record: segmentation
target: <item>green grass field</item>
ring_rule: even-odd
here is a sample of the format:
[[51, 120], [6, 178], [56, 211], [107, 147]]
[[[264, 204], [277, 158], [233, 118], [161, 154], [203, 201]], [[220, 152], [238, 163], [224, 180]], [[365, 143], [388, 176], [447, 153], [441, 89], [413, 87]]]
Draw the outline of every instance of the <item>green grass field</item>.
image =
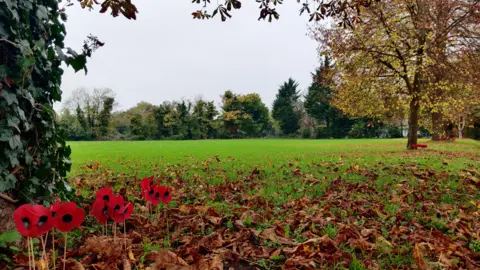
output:
[[[420, 267], [424, 262], [434, 267], [465, 268], [478, 265], [474, 255], [480, 251], [480, 191], [480, 141], [460, 140], [453, 142], [420, 141], [428, 144], [428, 149], [405, 151], [406, 139], [320, 140], [265, 140], [71, 142], [73, 167], [69, 176], [77, 186], [77, 196], [90, 199], [98, 187], [108, 185], [120, 192], [136, 205], [136, 215], [149, 216], [140, 210], [144, 202], [139, 193], [139, 180], [154, 174], [157, 181], [173, 188], [173, 201], [165, 209], [168, 221], [154, 217], [134, 219], [130, 225], [144, 238], [133, 250], [134, 256], [142, 258], [141, 265], [148, 263], [149, 254], [166, 248], [185, 260], [188, 265], [196, 267], [202, 262], [190, 252], [202, 252], [201, 258], [231, 265], [233, 253], [247, 269], [277, 269], [283, 266], [345, 269], [365, 269], [369, 266], [377, 266], [381, 269]], [[212, 242], [212, 235], [222, 237]]]
[[190, 164], [217, 156], [221, 159], [228, 160], [228, 165], [235, 166], [261, 166], [275, 162], [281, 163], [295, 161], [302, 163], [313, 161], [336, 161], [343, 156], [345, 164], [352, 162], [370, 164], [381, 161], [389, 164], [393, 164], [407, 160], [421, 164], [437, 167], [442, 164], [445, 158], [453, 158], [451, 166], [458, 168], [472, 157], [478, 157], [480, 150], [480, 142], [471, 140], [461, 140], [454, 142], [433, 142], [421, 139], [421, 143], [428, 143], [429, 148], [411, 152], [405, 150], [406, 140], [402, 139], [374, 139], [340, 140], [266, 140], [214, 140], [192, 141], [118, 141], [96, 142], [70, 142], [73, 166], [71, 176], [81, 172], [85, 164], [92, 161], [96, 161], [114, 171], [127, 173], [136, 172], [149, 174], [152, 166], [163, 167], [170, 164]]

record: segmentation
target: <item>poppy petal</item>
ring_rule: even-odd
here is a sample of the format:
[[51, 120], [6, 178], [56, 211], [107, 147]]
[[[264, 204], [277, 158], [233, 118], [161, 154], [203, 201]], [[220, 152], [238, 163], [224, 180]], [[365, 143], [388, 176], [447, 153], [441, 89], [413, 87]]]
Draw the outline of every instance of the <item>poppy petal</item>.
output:
[[76, 208], [74, 212], [74, 217], [72, 222], [73, 228], [78, 227], [83, 223], [84, 219], [84, 210], [81, 208]]
[[38, 231], [41, 235], [46, 233], [52, 229], [54, 225], [55, 221], [55, 217], [52, 217], [51, 211], [47, 208], [41, 205], [35, 205], [34, 204], [33, 209], [38, 217], [38, 220], [36, 224], [34, 224], [37, 228]]
[[[58, 210], [61, 207], [62, 203], [62, 202], [57, 199], [56, 199], [55, 203], [50, 205], [50, 210], [53, 218], [56, 219]], [[55, 220], [54, 223], [55, 225]]]
[[100, 199], [109, 202], [111, 198], [112, 196], [113, 198], [113, 192], [111, 188], [109, 187], [103, 187], [98, 190], [96, 194], [96, 199]]
[[119, 210], [123, 207], [124, 203], [124, 199], [122, 195], [117, 195], [119, 196], [113, 196], [110, 201], [109, 204], [108, 212], [110, 217], [115, 218], [115, 212]]
[[31, 237], [36, 237], [40, 234], [37, 226], [34, 225], [38, 223], [39, 218], [36, 214], [34, 209], [32, 205], [28, 204], [24, 204], [15, 210], [14, 215], [14, 219], [16, 226], [17, 230], [22, 236]]
[[79, 226], [83, 222], [84, 218], [84, 213], [83, 209], [77, 207], [75, 203], [71, 202], [63, 204], [60, 208], [58, 212], [58, 216], [56, 220], [55, 227], [59, 230], [63, 232], [69, 232], [74, 228]]
[[[103, 200], [96, 200], [92, 206], [92, 210], [91, 214], [95, 217], [100, 224], [105, 224], [107, 221], [109, 216], [108, 215], [108, 207], [107, 203]], [[106, 213], [105, 210], [105, 209], [107, 209]]]
[[123, 215], [125, 220], [129, 219], [133, 211], [134, 207], [135, 206], [131, 203], [129, 203], [124, 207], [123, 211]]

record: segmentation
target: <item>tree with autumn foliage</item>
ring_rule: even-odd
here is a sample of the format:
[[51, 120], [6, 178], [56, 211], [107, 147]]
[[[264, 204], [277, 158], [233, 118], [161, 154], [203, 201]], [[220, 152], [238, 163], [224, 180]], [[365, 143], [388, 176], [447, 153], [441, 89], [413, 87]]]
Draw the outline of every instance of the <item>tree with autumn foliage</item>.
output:
[[362, 15], [355, 24], [345, 27], [333, 26], [319, 27], [314, 35], [321, 43], [321, 50], [335, 58], [335, 70], [334, 81], [338, 85], [335, 104], [348, 114], [359, 116], [380, 117], [397, 112], [401, 112], [403, 108], [408, 108], [408, 121], [409, 131], [407, 148], [412, 150], [412, 145], [417, 143], [417, 135], [422, 110], [433, 111], [460, 92], [475, 93], [475, 85], [472, 80], [472, 72], [464, 74], [462, 69], [453, 70], [447, 69], [453, 65], [464, 65], [470, 60], [469, 56], [479, 48], [480, 27], [478, 27], [480, 16], [479, 1], [444, 0], [420, 1], [401, 0], [403, 1], [381, 1], [362, 8]]
[[221, 117], [224, 123], [224, 127], [231, 137], [258, 137], [264, 135], [263, 133], [268, 129], [270, 124], [269, 117], [269, 113], [268, 109], [257, 93], [252, 93], [244, 95], [240, 94], [236, 94], [229, 90], [227, 90], [222, 97], [222, 113]]

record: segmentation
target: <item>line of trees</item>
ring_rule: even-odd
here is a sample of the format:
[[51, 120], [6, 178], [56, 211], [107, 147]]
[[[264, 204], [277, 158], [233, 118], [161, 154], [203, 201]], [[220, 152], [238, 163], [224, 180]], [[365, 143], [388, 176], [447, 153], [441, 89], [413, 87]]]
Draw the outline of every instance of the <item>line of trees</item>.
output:
[[198, 96], [194, 101], [184, 100], [167, 102], [157, 105], [146, 102], [141, 102], [126, 111], [116, 111], [115, 93], [110, 88], [99, 88], [92, 91], [81, 89], [74, 91], [59, 115], [59, 123], [66, 133], [69, 140], [156, 140], [161, 139], [178, 140], [246, 138], [277, 137], [338, 138], [402, 137], [401, 128], [395, 125], [389, 125], [379, 119], [367, 118], [351, 118], [343, 114], [341, 110], [331, 104], [334, 91], [329, 85], [329, 81], [325, 75], [331, 68], [331, 60], [327, 57], [322, 64], [312, 75], [312, 82], [305, 94], [301, 94], [297, 82], [290, 78], [280, 86], [271, 112], [262, 101], [258, 93], [240, 94], [227, 90], [221, 96], [221, 103], [218, 109], [213, 101], [208, 101]]
[[[109, 88], [93, 89], [92, 93], [84, 89], [77, 89], [67, 101], [59, 117], [69, 140], [156, 140], [160, 139], [179, 140], [280, 137], [325, 138], [373, 138], [377, 137], [398, 138], [407, 135], [407, 117], [408, 109], [399, 107], [388, 110], [384, 103], [372, 104], [376, 99], [359, 102], [362, 96], [344, 97], [342, 90], [335, 86], [335, 68], [330, 57], [326, 56], [319, 67], [312, 74], [312, 82], [303, 96], [297, 82], [291, 78], [280, 85], [271, 112], [262, 101], [258, 93], [238, 94], [228, 90], [223, 93], [219, 109], [215, 106], [214, 101], [207, 101], [200, 97], [193, 101], [185, 100], [167, 102], [157, 105], [141, 102], [126, 111], [116, 111], [115, 93]], [[465, 107], [463, 118], [447, 121], [448, 117], [442, 117], [441, 131], [434, 131], [428, 117], [422, 117], [418, 135], [441, 133], [441, 137], [460, 137], [465, 136], [480, 140], [480, 106]], [[380, 114], [369, 116], [368, 108]], [[353, 117], [345, 114], [341, 108], [357, 116]], [[423, 110], [423, 116], [428, 114]], [[352, 98], [347, 100], [340, 98]]]
[[[116, 111], [115, 93], [110, 88], [101, 88], [90, 91], [83, 89], [77, 89], [67, 101], [59, 116], [59, 122], [65, 131], [69, 140], [156, 140], [160, 139], [177, 140], [248, 138], [274, 137], [331, 138], [373, 138], [377, 137], [398, 138], [405, 136], [407, 132], [407, 110], [391, 110], [396, 113], [379, 114], [378, 117], [360, 116], [353, 117], [345, 114], [338, 105], [345, 106], [346, 100], [338, 101], [339, 93], [335, 88], [332, 73], [335, 69], [330, 58], [326, 55], [319, 68], [312, 73], [312, 82], [306, 92], [302, 95], [297, 82], [291, 78], [280, 86], [271, 110], [262, 102], [260, 95], [256, 93], [238, 94], [228, 90], [223, 93], [219, 109], [215, 106], [214, 101], [208, 101], [198, 96], [194, 101], [184, 100], [167, 102], [157, 105], [146, 102], [141, 102], [126, 111]], [[441, 132], [443, 137], [456, 137], [463, 133], [471, 138], [480, 139], [480, 107], [469, 107], [471, 114], [457, 121], [444, 121]], [[420, 126], [419, 135], [431, 134], [431, 123], [427, 118], [422, 121], [427, 124]], [[350, 108], [346, 111], [358, 110], [360, 108]], [[360, 103], [351, 106], [365, 106]], [[367, 104], [373, 108], [375, 104]]]

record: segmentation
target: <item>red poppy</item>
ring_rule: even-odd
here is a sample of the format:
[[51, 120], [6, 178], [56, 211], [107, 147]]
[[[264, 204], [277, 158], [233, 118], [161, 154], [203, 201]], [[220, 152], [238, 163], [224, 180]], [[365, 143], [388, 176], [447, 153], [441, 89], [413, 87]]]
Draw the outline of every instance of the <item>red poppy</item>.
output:
[[147, 196], [147, 200], [150, 201], [153, 206], [157, 206], [161, 201], [161, 194], [158, 187], [155, 185], [153, 185], [151, 189], [150, 189], [146, 195]]
[[113, 218], [114, 218], [115, 214], [115, 212], [119, 211], [124, 205], [124, 199], [122, 195], [117, 195], [119, 196], [114, 196], [110, 198], [110, 201], [108, 205], [108, 215]]
[[14, 215], [14, 220], [16, 224], [16, 227], [19, 233], [23, 236], [32, 237], [36, 237], [40, 235], [39, 228], [35, 225], [39, 222], [39, 217], [36, 213], [32, 205], [28, 204], [24, 204], [15, 210]]
[[60, 208], [58, 209], [55, 227], [59, 230], [63, 232], [69, 232], [74, 228], [80, 226], [84, 219], [84, 212], [82, 208], [78, 208], [75, 203], [71, 202], [67, 202], [69, 203], [62, 204]]
[[154, 176], [152, 176], [148, 178], [145, 178], [141, 181], [140, 186], [141, 186], [142, 194], [145, 198], [147, 198], [147, 194], [153, 187], [153, 180]]
[[127, 203], [126, 205], [121, 207], [119, 210], [115, 211], [113, 216], [112, 217], [113, 220], [118, 223], [121, 223], [130, 218], [131, 215], [134, 207], [132, 203]]
[[105, 224], [107, 221], [109, 216], [108, 213], [108, 203], [102, 199], [97, 199], [92, 206], [92, 214], [97, 220], [100, 224]]
[[52, 217], [55, 218], [56, 218], [58, 210], [61, 207], [62, 203], [57, 199], [56, 199], [55, 203], [50, 205], [50, 209]]
[[96, 194], [96, 199], [105, 200], [103, 201], [109, 202], [111, 197], [113, 197], [113, 192], [111, 188], [107, 187], [103, 187], [98, 190]]
[[38, 220], [36, 224], [35, 225], [40, 235], [44, 234], [51, 230], [55, 224], [55, 219], [52, 215], [51, 211], [47, 208], [41, 205], [35, 205], [34, 204], [33, 209], [38, 218]]
[[129, 219], [133, 211], [134, 207], [134, 205], [133, 204], [129, 202], [127, 205], [126, 204], [122, 210], [122, 214], [124, 215], [124, 219], [126, 220]]
[[172, 199], [171, 192], [170, 188], [164, 186], [160, 186], [159, 188], [158, 186], [158, 191], [159, 191], [162, 202], [163, 203], [168, 204]]

